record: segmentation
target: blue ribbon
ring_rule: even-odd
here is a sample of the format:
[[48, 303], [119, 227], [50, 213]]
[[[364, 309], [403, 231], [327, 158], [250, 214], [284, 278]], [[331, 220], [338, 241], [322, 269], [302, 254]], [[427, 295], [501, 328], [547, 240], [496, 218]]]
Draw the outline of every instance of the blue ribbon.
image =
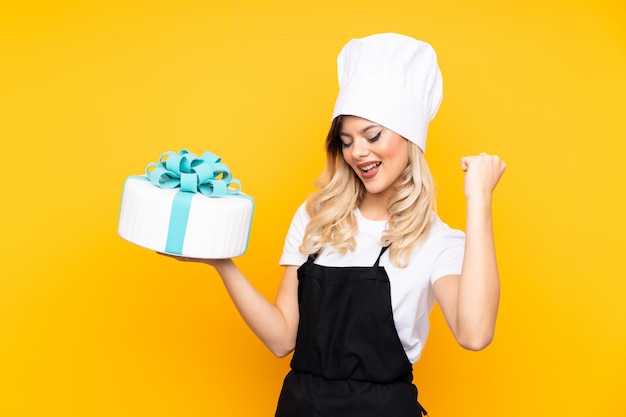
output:
[[241, 182], [233, 177], [227, 165], [221, 162], [221, 158], [208, 151], [204, 152], [201, 157], [184, 149], [177, 153], [172, 151], [164, 152], [157, 162], [152, 162], [146, 166], [146, 177], [154, 185], [164, 189], [180, 188], [173, 200], [165, 252], [180, 255], [182, 252], [192, 198], [198, 192], [207, 197], [214, 198], [240, 194], [241, 189]]

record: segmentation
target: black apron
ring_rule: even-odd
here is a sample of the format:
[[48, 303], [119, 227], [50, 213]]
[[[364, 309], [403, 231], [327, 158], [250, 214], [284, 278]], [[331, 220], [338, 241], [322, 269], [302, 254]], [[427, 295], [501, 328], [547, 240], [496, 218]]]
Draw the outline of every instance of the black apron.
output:
[[315, 264], [313, 255], [298, 270], [299, 287], [298, 294], [300, 317], [295, 350], [291, 363], [291, 370], [286, 377], [278, 402], [276, 417], [420, 417], [427, 414], [417, 400], [417, 388], [412, 383], [412, 366], [406, 355], [395, 328], [391, 303], [389, 278], [384, 268], [379, 266], [380, 259], [386, 248], [381, 251], [373, 267], [328, 267]]

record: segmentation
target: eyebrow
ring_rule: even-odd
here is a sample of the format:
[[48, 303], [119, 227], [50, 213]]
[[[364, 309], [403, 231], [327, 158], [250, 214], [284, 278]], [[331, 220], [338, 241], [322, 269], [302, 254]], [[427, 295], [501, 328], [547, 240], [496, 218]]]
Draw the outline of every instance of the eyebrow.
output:
[[[376, 124], [372, 124], [360, 130], [358, 133], [362, 135], [363, 134], [372, 129], [377, 128], [381, 128], [382, 126]], [[339, 134], [340, 137], [347, 137], [351, 138], [353, 136], [345, 132], [340, 131]]]

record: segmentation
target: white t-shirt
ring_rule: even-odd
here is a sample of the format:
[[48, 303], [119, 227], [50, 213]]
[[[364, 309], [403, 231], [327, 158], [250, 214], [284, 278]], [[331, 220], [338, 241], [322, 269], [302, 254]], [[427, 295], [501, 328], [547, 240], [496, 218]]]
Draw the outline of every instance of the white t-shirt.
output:
[[[432, 286], [437, 279], [449, 275], [460, 274], [463, 259], [465, 236], [463, 232], [449, 227], [434, 213], [434, 220], [425, 240], [415, 249], [407, 268], [399, 268], [391, 264], [387, 250], [380, 259], [380, 266], [384, 267], [389, 277], [394, 321], [397, 332], [410, 362], [414, 363], [419, 359], [429, 332], [429, 315], [435, 301]], [[354, 236], [357, 243], [354, 251], [349, 251], [344, 254], [332, 253], [331, 247], [324, 248], [314, 263], [325, 266], [373, 266], [381, 250], [380, 238], [386, 225], [386, 221], [374, 221], [364, 218], [357, 208], [355, 212], [358, 220], [358, 230]], [[302, 242], [309, 218], [303, 203], [296, 212], [288, 232], [280, 261], [280, 265], [294, 265], [299, 266], [306, 262], [307, 256], [300, 253], [298, 249]]]

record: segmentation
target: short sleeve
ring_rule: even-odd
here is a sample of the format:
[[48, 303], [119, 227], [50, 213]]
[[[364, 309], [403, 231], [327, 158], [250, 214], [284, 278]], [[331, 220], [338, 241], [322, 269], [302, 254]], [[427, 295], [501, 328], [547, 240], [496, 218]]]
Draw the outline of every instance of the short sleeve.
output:
[[444, 223], [440, 221], [437, 225], [439, 236], [431, 278], [432, 285], [439, 278], [449, 275], [459, 275], [461, 272], [464, 254], [465, 244], [465, 235], [461, 230], [453, 229]]
[[280, 265], [291, 265], [300, 266], [306, 261], [307, 256], [300, 253], [299, 248], [302, 243], [304, 237], [305, 229], [309, 221], [309, 217], [306, 211], [306, 209], [304, 202], [297, 210], [293, 218], [286, 237], [281, 258], [280, 259]]

